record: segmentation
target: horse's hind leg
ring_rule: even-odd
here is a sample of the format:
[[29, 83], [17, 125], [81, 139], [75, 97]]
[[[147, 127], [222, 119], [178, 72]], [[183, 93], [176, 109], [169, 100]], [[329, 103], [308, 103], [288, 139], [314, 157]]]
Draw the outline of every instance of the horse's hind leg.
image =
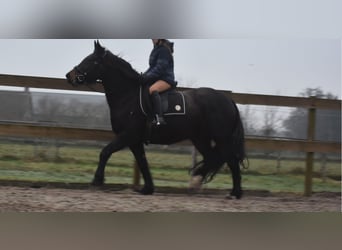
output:
[[226, 136], [218, 136], [214, 138], [215, 143], [216, 143], [215, 147], [216, 149], [219, 153], [223, 160], [223, 161], [227, 163], [230, 169], [232, 177], [233, 184], [233, 188], [231, 192], [230, 191], [230, 196], [234, 196], [238, 199], [242, 198], [241, 179], [241, 173], [239, 161], [235, 155], [234, 151], [234, 147], [231, 142], [230, 138]]
[[191, 176], [189, 188], [189, 191], [192, 192], [200, 190], [201, 186], [202, 186], [203, 176], [202, 172], [205, 165], [204, 161], [206, 153], [210, 150], [210, 140], [200, 139], [197, 138], [192, 140], [193, 145], [194, 145], [197, 150], [203, 157], [203, 161], [199, 162], [197, 166], [193, 166], [193, 168], [191, 172]]
[[233, 183], [233, 188], [231, 192], [230, 191], [230, 196], [234, 196], [238, 199], [240, 199], [242, 197], [241, 178], [241, 174], [239, 162], [238, 160], [233, 158], [228, 160], [227, 163], [231, 171]]
[[190, 189], [199, 189], [199, 188], [203, 181], [210, 181], [213, 175], [214, 176], [224, 163], [223, 159], [220, 155], [216, 148], [212, 147], [210, 140], [204, 140], [202, 137], [202, 140], [193, 140], [193, 143], [198, 151], [203, 155], [203, 161], [199, 163], [199, 165], [194, 168], [192, 172], [192, 179], [190, 183]]
[[241, 177], [241, 173], [239, 161], [235, 155], [233, 151], [233, 147], [227, 138], [223, 137], [219, 138], [216, 138], [215, 143], [216, 141], [216, 146], [217, 148], [224, 160], [228, 165], [231, 171], [233, 186], [231, 193], [230, 191], [230, 196], [234, 196], [238, 199], [242, 198]]

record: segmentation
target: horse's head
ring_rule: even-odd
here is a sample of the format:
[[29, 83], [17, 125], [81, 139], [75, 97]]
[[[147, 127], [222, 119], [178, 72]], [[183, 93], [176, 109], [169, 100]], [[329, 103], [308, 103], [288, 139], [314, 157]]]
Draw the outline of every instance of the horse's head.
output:
[[107, 54], [107, 50], [99, 44], [99, 40], [94, 42], [95, 47], [94, 52], [82, 60], [80, 64], [74, 67], [70, 72], [65, 75], [69, 83], [73, 85], [89, 84], [94, 83], [101, 82], [103, 75], [105, 72], [105, 67], [103, 63], [105, 58]]

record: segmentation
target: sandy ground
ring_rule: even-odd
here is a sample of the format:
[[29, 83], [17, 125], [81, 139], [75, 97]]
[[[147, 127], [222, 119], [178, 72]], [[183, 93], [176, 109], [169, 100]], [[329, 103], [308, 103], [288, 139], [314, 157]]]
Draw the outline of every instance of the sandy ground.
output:
[[306, 212], [323, 211], [334, 211], [341, 212], [341, 199], [340, 194], [334, 193], [319, 193], [315, 194], [311, 197], [303, 197], [299, 195], [288, 194], [246, 195], [241, 200], [229, 199], [225, 198], [224, 195], [202, 194], [191, 195], [185, 194], [156, 193], [151, 196], [142, 196], [128, 189], [117, 191], [89, 189], [74, 189], [52, 188], [42, 187], [38, 188], [9, 186], [0, 186], [0, 211], [45, 212], [43, 211], [64, 212], [173, 212], [179, 212], [183, 211], [192, 212], [289, 212], [302, 211]]

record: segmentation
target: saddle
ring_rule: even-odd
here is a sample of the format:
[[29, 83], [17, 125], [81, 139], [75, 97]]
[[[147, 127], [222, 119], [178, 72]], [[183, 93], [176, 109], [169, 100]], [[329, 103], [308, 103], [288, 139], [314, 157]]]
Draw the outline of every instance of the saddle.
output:
[[[170, 89], [160, 94], [162, 106], [163, 115], [168, 117], [173, 116], [186, 115], [186, 109], [185, 98], [183, 93], [175, 90], [176, 89]], [[146, 145], [150, 144], [150, 139], [154, 130], [159, 128], [152, 127], [152, 120], [154, 115], [152, 107], [152, 104], [148, 88], [140, 87], [139, 100], [140, 108], [143, 113], [147, 118], [144, 139]]]
[[[174, 89], [170, 89], [160, 94], [162, 106], [163, 114], [165, 116], [181, 115], [185, 115], [186, 113], [186, 108], [184, 94]], [[140, 107], [143, 113], [148, 117], [152, 117], [153, 115], [152, 109], [152, 105], [148, 91], [145, 91], [149, 89], [143, 89], [141, 86], [140, 91]]]

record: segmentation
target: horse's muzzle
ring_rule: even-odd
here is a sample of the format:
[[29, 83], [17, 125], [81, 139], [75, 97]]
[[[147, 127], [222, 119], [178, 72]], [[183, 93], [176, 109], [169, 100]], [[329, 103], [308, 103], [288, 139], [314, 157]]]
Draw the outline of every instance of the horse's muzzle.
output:
[[86, 79], [85, 75], [81, 74], [78, 74], [76, 70], [74, 69], [72, 70], [68, 73], [66, 74], [66, 78], [68, 82], [69, 83], [74, 86], [76, 86], [76, 85], [84, 83]]
[[70, 72], [66, 74], [66, 78], [69, 84], [70, 84], [74, 85], [76, 82], [76, 76], [74, 70], [70, 71]]

